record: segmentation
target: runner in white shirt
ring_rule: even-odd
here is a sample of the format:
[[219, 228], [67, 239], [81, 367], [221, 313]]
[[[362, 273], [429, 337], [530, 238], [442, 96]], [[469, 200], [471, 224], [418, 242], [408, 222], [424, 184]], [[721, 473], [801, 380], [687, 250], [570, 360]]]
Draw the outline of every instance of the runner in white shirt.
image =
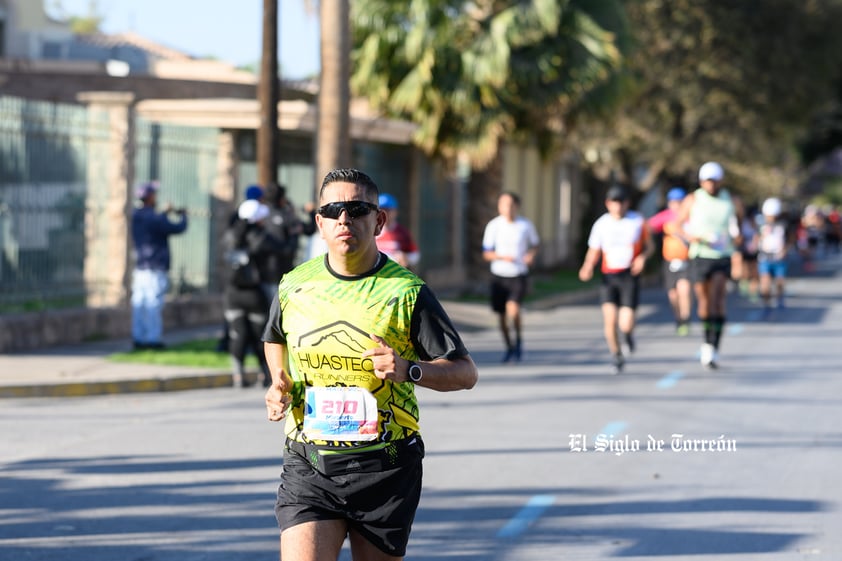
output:
[[[515, 193], [505, 192], [498, 197], [498, 215], [487, 224], [484, 233], [482, 244], [484, 260], [490, 262], [490, 270], [492, 275], [491, 288], [491, 307], [499, 318], [499, 325], [506, 347], [503, 362], [514, 360], [519, 361], [522, 356], [522, 331], [521, 304], [527, 291], [529, 270], [534, 261], [540, 241], [538, 234], [532, 222], [518, 214], [521, 202]], [[514, 339], [510, 332], [513, 327]]]
[[[618, 185], [610, 188], [606, 195], [605, 205], [608, 211], [594, 223], [588, 241], [588, 250], [579, 273], [580, 280], [587, 282], [592, 278], [594, 270], [601, 258], [602, 285], [600, 295], [604, 326], [604, 336], [613, 359], [612, 372], [618, 375], [623, 369], [626, 355], [634, 353], [635, 345], [633, 331], [635, 324], [635, 311], [639, 301], [639, 275], [643, 271], [646, 259], [652, 255], [654, 249], [645, 219], [638, 212], [629, 210], [630, 202], [627, 190]], [[618, 327], [623, 336], [622, 345], [617, 334]]]

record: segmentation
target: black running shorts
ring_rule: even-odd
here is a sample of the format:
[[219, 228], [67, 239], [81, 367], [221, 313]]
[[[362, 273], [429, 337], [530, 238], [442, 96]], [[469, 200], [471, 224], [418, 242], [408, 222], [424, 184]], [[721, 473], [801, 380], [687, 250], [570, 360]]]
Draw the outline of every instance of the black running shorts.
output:
[[281, 531], [301, 523], [326, 520], [345, 520], [349, 526], [387, 555], [401, 557], [405, 555], [411, 528], [420, 498], [422, 482], [422, 462], [424, 447], [420, 437], [415, 436], [417, 444], [406, 448], [397, 467], [375, 472], [352, 472], [329, 476], [317, 471], [307, 459], [287, 447], [284, 452], [284, 463], [275, 509], [276, 517]]
[[706, 282], [714, 275], [720, 273], [724, 275], [726, 279], [731, 278], [731, 258], [729, 256], [720, 258], [703, 258], [699, 257], [691, 259], [691, 278], [694, 283]]
[[668, 290], [675, 289], [679, 280], [689, 280], [690, 274], [690, 265], [689, 261], [683, 260], [665, 260], [663, 263], [663, 271], [664, 287]]
[[524, 275], [513, 277], [501, 277], [496, 275], [492, 275], [491, 286], [491, 293], [490, 297], [492, 310], [500, 315], [505, 312], [507, 301], [522, 302], [527, 292], [528, 286], [528, 275]]
[[600, 288], [600, 299], [601, 303], [612, 303], [619, 307], [628, 307], [633, 309], [637, 308], [639, 301], [639, 276], [633, 276], [629, 271], [625, 271], [617, 273], [603, 273], [602, 278], [602, 284]]

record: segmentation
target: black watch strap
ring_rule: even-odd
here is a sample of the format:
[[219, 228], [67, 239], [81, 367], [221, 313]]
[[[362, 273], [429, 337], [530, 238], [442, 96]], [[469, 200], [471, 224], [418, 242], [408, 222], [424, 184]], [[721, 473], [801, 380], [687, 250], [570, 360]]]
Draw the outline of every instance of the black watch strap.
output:
[[409, 361], [409, 364], [407, 372], [410, 381], [414, 383], [420, 382], [423, 376], [423, 372], [421, 368], [418, 364], [413, 361]]

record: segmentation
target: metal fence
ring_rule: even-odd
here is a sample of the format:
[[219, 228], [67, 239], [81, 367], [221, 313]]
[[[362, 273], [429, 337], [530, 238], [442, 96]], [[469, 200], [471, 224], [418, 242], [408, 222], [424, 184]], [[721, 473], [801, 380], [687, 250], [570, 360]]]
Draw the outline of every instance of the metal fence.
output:
[[175, 293], [206, 292], [214, 275], [215, 254], [218, 240], [223, 232], [213, 232], [212, 210], [213, 206], [213, 186], [217, 175], [218, 129], [191, 127], [157, 123], [139, 119], [136, 125], [136, 145], [135, 168], [138, 181], [160, 180], [159, 206], [170, 204], [176, 208], [185, 208], [188, 212], [188, 228], [185, 233], [170, 238], [171, 260], [171, 290]]
[[0, 252], [0, 310], [10, 306], [23, 309], [39, 308], [51, 303], [80, 303], [84, 301], [85, 290], [83, 273], [88, 152], [107, 132], [107, 124], [99, 122], [84, 109], [76, 106], [0, 97]]
[[[98, 254], [90, 240], [126, 235], [128, 217], [107, 212], [108, 208], [124, 208], [132, 193], [117, 193], [123, 199], [116, 201], [109, 174], [109, 159], [115, 155], [109, 115], [75, 105], [26, 100], [0, 96], [0, 313], [85, 305], [105, 282], [106, 272], [115, 266], [113, 254]], [[213, 272], [215, 240], [220, 235], [212, 230], [213, 187], [217, 171], [218, 129], [165, 125], [138, 119], [134, 128], [134, 164], [137, 180], [159, 179], [162, 185], [161, 199], [189, 209], [190, 225], [186, 233], [171, 240], [173, 292], [208, 291]]]

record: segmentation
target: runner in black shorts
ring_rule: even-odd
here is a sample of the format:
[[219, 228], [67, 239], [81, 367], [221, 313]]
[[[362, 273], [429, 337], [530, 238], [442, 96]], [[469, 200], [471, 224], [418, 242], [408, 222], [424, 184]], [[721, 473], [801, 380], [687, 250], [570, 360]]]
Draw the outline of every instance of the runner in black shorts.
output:
[[681, 187], [673, 187], [666, 193], [667, 207], [648, 219], [648, 225], [653, 234], [662, 234], [662, 242], [663, 274], [664, 284], [676, 323], [676, 334], [680, 336], [687, 336], [689, 332], [692, 298], [691, 293], [692, 289], [689, 277], [689, 263], [688, 258], [689, 244], [682, 235], [682, 231], [675, 224], [681, 204], [686, 194], [685, 190]]
[[527, 291], [529, 271], [534, 262], [540, 241], [537, 231], [533, 223], [519, 214], [520, 200], [516, 193], [504, 192], [498, 196], [498, 216], [489, 221], [484, 230], [482, 243], [483, 259], [490, 263], [490, 270], [492, 277], [490, 298], [493, 311], [497, 314], [500, 329], [506, 349], [501, 362], [521, 361], [523, 348], [521, 304]]
[[690, 243], [689, 254], [691, 261], [691, 271], [698, 308], [698, 316], [704, 328], [704, 341], [699, 352], [700, 363], [706, 368], [712, 369], [717, 367], [717, 356], [726, 318], [726, 287], [731, 275], [731, 257], [735, 250], [735, 244], [741, 237], [735, 206], [728, 191], [721, 187], [725, 172], [718, 162], [708, 162], [699, 167], [699, 188], [687, 196], [682, 203], [676, 225], [682, 228]]
[[602, 275], [602, 284], [600, 288], [600, 299], [601, 303], [610, 303], [618, 307], [625, 307], [635, 311], [639, 303], [639, 277], [633, 275], [628, 271], [624, 271], [619, 273], [610, 273]]
[[595, 267], [601, 262], [602, 282], [600, 290], [604, 337], [612, 357], [611, 371], [615, 374], [621, 373], [627, 356], [635, 351], [633, 332], [635, 324], [635, 311], [638, 304], [639, 292], [638, 275], [643, 271], [646, 259], [652, 254], [654, 249], [646, 222], [640, 214], [629, 209], [629, 195], [624, 187], [614, 186], [607, 191], [605, 203], [607, 211], [593, 224], [588, 240], [588, 250], [579, 272], [579, 279], [586, 282], [592, 278]]
[[376, 249], [376, 237], [386, 222], [386, 212], [378, 208], [379, 190], [370, 177], [357, 170], [342, 169], [329, 172], [322, 185], [316, 222], [329, 252], [305, 262], [282, 277], [262, 336], [273, 382], [265, 396], [269, 421], [285, 420], [284, 463], [275, 511], [280, 531], [281, 558], [285, 560], [336, 560], [347, 538], [353, 561], [397, 561], [404, 557], [421, 490], [423, 448], [416, 385], [441, 392], [472, 388], [478, 379], [477, 368], [446, 312], [422, 279]]

